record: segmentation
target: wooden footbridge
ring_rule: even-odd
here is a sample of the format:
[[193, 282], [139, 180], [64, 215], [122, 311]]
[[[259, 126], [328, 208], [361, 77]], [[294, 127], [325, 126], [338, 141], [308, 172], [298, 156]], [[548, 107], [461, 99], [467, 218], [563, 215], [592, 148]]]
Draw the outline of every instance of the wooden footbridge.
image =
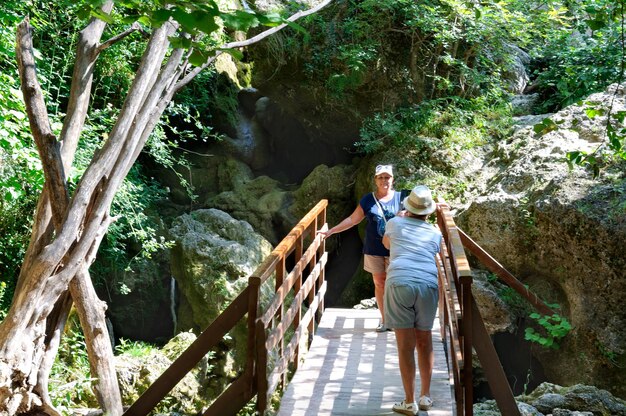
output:
[[[207, 409], [198, 409], [198, 416], [226, 416], [250, 413], [241, 411], [253, 407], [257, 415], [392, 415], [391, 406], [404, 398], [399, 372], [394, 332], [377, 333], [378, 311], [324, 308], [324, 296], [326, 292], [325, 267], [328, 257], [323, 240], [315, 231], [326, 228], [326, 200], [322, 200], [303, 218], [248, 279], [248, 285], [191, 345], [144, 393], [123, 415], [130, 416], [147, 416], [182, 378], [189, 372], [237, 326], [247, 327], [246, 361], [238, 364], [238, 374], [217, 397], [206, 398], [212, 403]], [[472, 276], [465, 252], [465, 248], [501, 279], [523, 296], [542, 314], [553, 314], [551, 310], [457, 227], [447, 205], [437, 204], [437, 223], [444, 237], [441, 252], [438, 256], [440, 299], [437, 324], [434, 330], [435, 366], [431, 391], [435, 403], [428, 415], [473, 415], [472, 349], [476, 352], [492, 393], [503, 416], [516, 416], [520, 414], [503, 370], [472, 295]], [[268, 301], [261, 293], [273, 294]]]

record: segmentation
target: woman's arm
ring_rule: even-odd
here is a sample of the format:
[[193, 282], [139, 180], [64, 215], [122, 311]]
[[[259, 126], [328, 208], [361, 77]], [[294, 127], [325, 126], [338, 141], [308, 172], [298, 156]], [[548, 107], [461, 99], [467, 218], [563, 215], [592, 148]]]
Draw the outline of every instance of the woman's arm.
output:
[[385, 234], [382, 239], [382, 243], [385, 248], [389, 250], [390, 248], [390, 239], [387, 234]]
[[324, 238], [326, 238], [332, 235], [346, 230], [356, 225], [362, 221], [366, 217], [362, 208], [359, 204], [351, 215], [343, 220], [338, 224], [331, 228], [326, 232], [318, 231], [318, 234], [322, 234]]

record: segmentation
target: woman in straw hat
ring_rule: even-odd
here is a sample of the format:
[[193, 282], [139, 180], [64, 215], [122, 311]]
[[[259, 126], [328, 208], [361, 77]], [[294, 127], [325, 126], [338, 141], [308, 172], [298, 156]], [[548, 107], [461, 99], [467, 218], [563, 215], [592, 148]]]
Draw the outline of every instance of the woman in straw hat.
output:
[[326, 238], [332, 235], [346, 230], [360, 223], [363, 219], [367, 218], [363, 248], [364, 258], [364, 270], [372, 274], [375, 288], [375, 296], [378, 307], [381, 313], [381, 323], [376, 329], [377, 333], [389, 330], [384, 321], [384, 307], [383, 300], [387, 266], [389, 262], [389, 250], [382, 245], [382, 238], [387, 221], [392, 218], [401, 210], [402, 199], [409, 194], [409, 190], [397, 191], [393, 190], [393, 170], [392, 165], [378, 165], [375, 170], [374, 177], [376, 191], [364, 195], [353, 213], [336, 225], [325, 232], [317, 232]]
[[[438, 303], [438, 276], [435, 255], [439, 252], [442, 236], [437, 228], [426, 221], [427, 217], [435, 211], [436, 206], [429, 188], [421, 185], [415, 187], [403, 202], [406, 214], [392, 219], [388, 222], [383, 240], [383, 244], [390, 249], [390, 260], [385, 288], [384, 305], [386, 325], [394, 329], [398, 348], [400, 371], [406, 398], [392, 407], [395, 412], [416, 416], [419, 410], [429, 410], [433, 404], [430, 395], [430, 385], [434, 362], [431, 333]], [[421, 386], [419, 400], [415, 401], [415, 386], [416, 370], [415, 353], [416, 349]]]

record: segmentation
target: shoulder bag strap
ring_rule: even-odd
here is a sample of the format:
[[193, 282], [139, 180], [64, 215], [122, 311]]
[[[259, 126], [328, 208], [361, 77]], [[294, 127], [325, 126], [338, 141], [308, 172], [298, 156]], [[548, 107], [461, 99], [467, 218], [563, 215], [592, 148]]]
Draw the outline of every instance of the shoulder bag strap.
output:
[[382, 215], [381, 215], [386, 225], [387, 221], [385, 211], [382, 207], [375, 195], [373, 191], [372, 193], [372, 197], [374, 198], [376, 204], [380, 210]]

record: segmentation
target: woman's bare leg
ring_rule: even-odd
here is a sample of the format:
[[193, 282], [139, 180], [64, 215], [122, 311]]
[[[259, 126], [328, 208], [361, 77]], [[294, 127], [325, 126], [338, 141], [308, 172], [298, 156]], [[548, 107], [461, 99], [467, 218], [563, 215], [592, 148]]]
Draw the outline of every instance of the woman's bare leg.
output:
[[384, 324], [384, 289], [386, 278], [386, 272], [380, 273], [372, 273], [375, 289], [375, 296], [377, 305], [381, 315], [381, 320]]
[[416, 330], [412, 328], [406, 329], [395, 329], [395, 333], [398, 350], [399, 360], [399, 365], [401, 377], [405, 393], [405, 399], [406, 403], [411, 403], [415, 402], [415, 394], [416, 364], [415, 360], [416, 340]]
[[430, 397], [430, 387], [434, 363], [434, 353], [432, 345], [432, 335], [431, 331], [423, 331], [415, 329], [414, 331], [415, 335], [420, 379], [420, 397], [425, 395]]

